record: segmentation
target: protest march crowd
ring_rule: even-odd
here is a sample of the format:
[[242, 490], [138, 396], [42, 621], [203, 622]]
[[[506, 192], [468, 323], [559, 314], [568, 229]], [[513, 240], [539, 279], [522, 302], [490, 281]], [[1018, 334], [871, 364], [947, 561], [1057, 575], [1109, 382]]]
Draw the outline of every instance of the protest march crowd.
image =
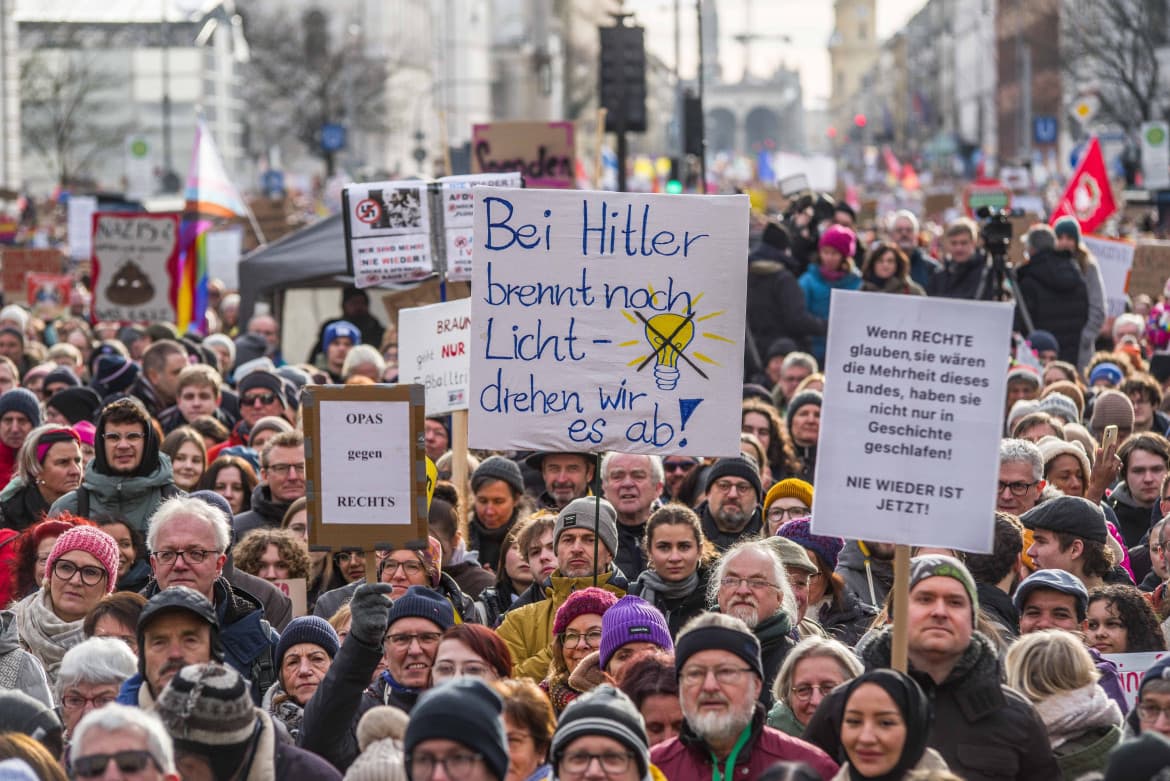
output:
[[[914, 213], [898, 211], [874, 240], [859, 240], [851, 209], [843, 205], [821, 226], [808, 211], [760, 230], [749, 260], [746, 361], [738, 458], [571, 452], [468, 452], [467, 486], [455, 486], [450, 419], [427, 416], [424, 448], [441, 476], [429, 505], [427, 541], [374, 551], [310, 546], [306, 442], [299, 403], [307, 385], [393, 383], [397, 343], [413, 336], [379, 324], [362, 289], [344, 289], [341, 316], [324, 324], [307, 363], [285, 360], [277, 320], [266, 313], [238, 322], [239, 296], [211, 285], [206, 336], [178, 333], [173, 324], [123, 325], [66, 317], [45, 323], [14, 303], [0, 310], [0, 756], [4, 779], [451, 779], [455, 781], [825, 779], [953, 780], [1154, 779], [1170, 768], [1170, 657], [1158, 659], [1170, 635], [1170, 439], [1170, 334], [1167, 302], [1134, 299], [1129, 312], [1107, 321], [1102, 276], [1073, 218], [1030, 228], [1018, 277], [1017, 345], [1006, 382], [991, 553], [916, 548], [910, 562], [906, 673], [893, 669], [893, 544], [827, 536], [812, 528], [828, 317], [832, 289], [976, 300], [1001, 298], [976, 222], [961, 217], [942, 231], [939, 260], [931, 256]], [[304, 605], [295, 607], [282, 585], [305, 583]]]

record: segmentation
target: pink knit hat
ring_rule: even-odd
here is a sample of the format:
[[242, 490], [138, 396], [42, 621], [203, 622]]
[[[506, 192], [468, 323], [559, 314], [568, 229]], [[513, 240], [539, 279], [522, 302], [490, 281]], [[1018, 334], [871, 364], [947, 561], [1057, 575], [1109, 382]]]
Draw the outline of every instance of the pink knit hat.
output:
[[614, 594], [599, 587], [589, 587], [572, 593], [560, 607], [557, 611], [554, 619], [553, 634], [561, 634], [574, 619], [582, 615], [594, 614], [602, 617], [607, 610], [617, 602], [617, 598]]
[[79, 525], [71, 528], [58, 537], [46, 562], [44, 577], [49, 578], [57, 559], [67, 552], [76, 550], [85, 552], [95, 557], [106, 571], [107, 577], [107, 593], [112, 593], [115, 589], [118, 574], [119, 554], [117, 542], [107, 533], [95, 527]]
[[828, 246], [839, 251], [846, 259], [854, 257], [856, 247], [856, 237], [853, 231], [843, 226], [837, 225], [830, 225], [821, 235], [818, 242], [818, 247]]

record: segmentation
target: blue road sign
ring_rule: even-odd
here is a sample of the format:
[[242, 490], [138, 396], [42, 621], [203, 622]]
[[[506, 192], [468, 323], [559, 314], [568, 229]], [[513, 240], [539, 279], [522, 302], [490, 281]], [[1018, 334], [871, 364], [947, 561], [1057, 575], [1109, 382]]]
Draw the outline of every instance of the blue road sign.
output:
[[321, 127], [320, 136], [320, 142], [322, 150], [326, 152], [335, 152], [344, 148], [346, 144], [347, 129], [344, 125], [333, 123], [326, 123]]
[[1054, 144], [1057, 140], [1059, 127], [1056, 117], [1050, 116], [1038, 116], [1033, 118], [1034, 142], [1038, 144]]

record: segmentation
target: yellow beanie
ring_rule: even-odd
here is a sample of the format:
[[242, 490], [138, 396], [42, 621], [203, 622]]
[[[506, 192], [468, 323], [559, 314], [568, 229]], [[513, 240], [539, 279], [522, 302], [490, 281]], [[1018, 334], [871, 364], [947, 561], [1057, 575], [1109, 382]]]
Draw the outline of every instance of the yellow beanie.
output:
[[801, 500], [805, 506], [811, 508], [813, 503], [813, 486], [807, 482], [796, 478], [790, 478], [781, 481], [772, 486], [765, 497], [764, 508], [765, 514], [771, 504], [779, 498], [795, 498]]

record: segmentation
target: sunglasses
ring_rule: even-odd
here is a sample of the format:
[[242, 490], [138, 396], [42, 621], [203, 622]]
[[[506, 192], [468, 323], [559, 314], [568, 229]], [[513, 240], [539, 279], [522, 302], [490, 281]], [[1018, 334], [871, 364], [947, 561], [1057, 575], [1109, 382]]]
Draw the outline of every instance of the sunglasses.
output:
[[664, 471], [688, 471], [696, 466], [696, 462], [663, 462]]
[[103, 775], [110, 761], [114, 761], [119, 771], [125, 774], [141, 772], [151, 763], [161, 772], [161, 768], [151, 754], [145, 750], [126, 750], [111, 754], [96, 754], [72, 758], [72, 767], [74, 774], [77, 778], [95, 778]]
[[248, 406], [253, 406], [258, 402], [263, 405], [268, 405], [272, 404], [277, 400], [277, 396], [273, 393], [261, 393], [241, 397], [241, 404]]

